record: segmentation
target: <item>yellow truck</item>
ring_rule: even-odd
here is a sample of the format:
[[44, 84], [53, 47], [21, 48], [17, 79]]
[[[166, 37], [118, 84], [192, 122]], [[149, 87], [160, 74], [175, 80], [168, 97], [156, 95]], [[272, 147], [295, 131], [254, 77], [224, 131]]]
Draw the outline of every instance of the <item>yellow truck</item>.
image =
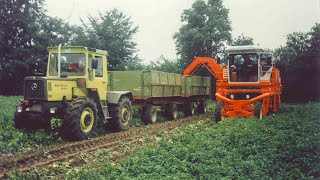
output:
[[[14, 121], [15, 127], [27, 129], [50, 128], [50, 122], [52, 118], [62, 119], [61, 133], [67, 140], [81, 140], [91, 137], [97, 126], [98, 119], [102, 123], [116, 131], [127, 130], [130, 126], [132, 119], [132, 105], [138, 105], [142, 111], [142, 120], [146, 123], [156, 123], [154, 106], [163, 106], [170, 114], [171, 119], [177, 118], [177, 106], [181, 105], [186, 107], [188, 115], [194, 115], [194, 104], [199, 103], [198, 107], [202, 108], [201, 112], [204, 112], [204, 101], [209, 97], [210, 85], [210, 79], [200, 79], [203, 84], [193, 84], [194, 80], [200, 77], [183, 77], [179, 74], [149, 71], [117, 72], [107, 72], [107, 51], [78, 46], [66, 47], [48, 47], [48, 60], [47, 73], [45, 77], [31, 76], [25, 78], [24, 85], [24, 98], [17, 106]], [[183, 84], [187, 84], [188, 88], [184, 88]]]

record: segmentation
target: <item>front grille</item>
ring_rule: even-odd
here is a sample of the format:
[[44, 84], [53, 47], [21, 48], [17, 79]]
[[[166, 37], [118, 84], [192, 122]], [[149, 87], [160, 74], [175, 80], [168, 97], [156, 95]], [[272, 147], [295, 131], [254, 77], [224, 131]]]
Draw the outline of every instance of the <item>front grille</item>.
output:
[[45, 80], [41, 79], [41, 80], [34, 79], [30, 80], [31, 79], [27, 79], [25, 80], [24, 95], [25, 99], [44, 99], [46, 98], [45, 89]]

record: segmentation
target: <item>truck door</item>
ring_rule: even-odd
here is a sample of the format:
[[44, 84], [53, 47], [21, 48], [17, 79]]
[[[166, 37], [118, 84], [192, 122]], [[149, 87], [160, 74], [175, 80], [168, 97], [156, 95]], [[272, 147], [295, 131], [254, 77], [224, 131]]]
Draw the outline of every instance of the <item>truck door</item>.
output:
[[103, 66], [103, 58], [101, 55], [89, 54], [88, 64], [89, 66], [89, 71], [92, 71], [92, 60], [94, 59], [98, 61], [98, 65], [97, 69], [93, 70], [93, 73], [89, 73], [90, 88], [91, 87], [97, 90], [99, 95], [100, 99], [106, 99], [107, 89], [107, 79], [106, 74], [104, 74], [103, 68], [106, 68], [104, 67]]

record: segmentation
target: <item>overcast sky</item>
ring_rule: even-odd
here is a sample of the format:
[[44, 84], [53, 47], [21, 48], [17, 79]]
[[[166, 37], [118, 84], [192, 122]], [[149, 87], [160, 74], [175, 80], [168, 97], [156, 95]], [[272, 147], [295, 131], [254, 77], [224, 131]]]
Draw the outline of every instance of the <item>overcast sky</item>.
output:
[[[132, 18], [135, 25], [139, 26], [139, 31], [134, 38], [138, 44], [138, 54], [146, 63], [155, 60], [162, 55], [168, 58], [172, 59], [176, 58], [175, 44], [172, 36], [181, 27], [180, 16], [184, 9], [190, 8], [195, 0], [89, 0], [46, 0], [47, 15], [54, 17], [59, 17], [72, 24], [76, 24], [80, 25], [80, 18], [84, 19], [89, 14], [96, 15], [98, 11], [102, 12], [116, 8], [120, 10]], [[320, 0], [224, 0], [224, 4], [229, 10], [229, 17], [231, 21], [232, 29], [232, 35], [235, 37], [241, 34], [254, 38], [255, 43], [259, 43], [262, 47], [273, 49], [285, 44], [286, 35], [290, 33], [300, 31], [304, 32], [308, 31], [316, 22], [320, 23]]]

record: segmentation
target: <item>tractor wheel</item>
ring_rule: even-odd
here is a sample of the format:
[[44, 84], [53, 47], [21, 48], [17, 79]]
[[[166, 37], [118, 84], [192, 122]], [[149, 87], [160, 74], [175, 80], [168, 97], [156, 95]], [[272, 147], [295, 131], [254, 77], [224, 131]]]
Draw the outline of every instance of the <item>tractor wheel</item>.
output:
[[263, 115], [262, 108], [262, 102], [260, 101], [256, 102], [254, 104], [254, 115], [257, 119], [262, 120]]
[[223, 109], [224, 107], [224, 103], [220, 101], [216, 103], [215, 112], [214, 111], [215, 122], [217, 123], [225, 118], [222, 116]]
[[198, 113], [201, 114], [205, 114], [207, 112], [206, 105], [205, 101], [200, 101], [198, 107]]
[[185, 104], [184, 111], [185, 115], [187, 116], [191, 116], [195, 115], [195, 103], [193, 102], [188, 102]]
[[165, 108], [165, 115], [167, 119], [172, 120], [177, 119], [178, 117], [178, 111], [177, 104], [173, 103], [166, 105]]
[[122, 96], [124, 97], [121, 97], [117, 105], [109, 105], [109, 112], [111, 116], [111, 119], [109, 123], [111, 127], [114, 131], [120, 131], [129, 129], [130, 125], [131, 127], [132, 117], [132, 107], [131, 100], [126, 96]]
[[150, 105], [142, 107], [141, 118], [142, 121], [146, 124], [155, 124], [157, 122], [158, 116], [158, 112], [154, 105]]
[[89, 98], [84, 99], [82, 98], [76, 98], [78, 99], [73, 99], [71, 102], [67, 103], [67, 107], [63, 120], [62, 129], [61, 127], [61, 132], [64, 138], [68, 140], [80, 140], [87, 139], [92, 136], [95, 130], [97, 122], [97, 106], [95, 102], [91, 99]]

